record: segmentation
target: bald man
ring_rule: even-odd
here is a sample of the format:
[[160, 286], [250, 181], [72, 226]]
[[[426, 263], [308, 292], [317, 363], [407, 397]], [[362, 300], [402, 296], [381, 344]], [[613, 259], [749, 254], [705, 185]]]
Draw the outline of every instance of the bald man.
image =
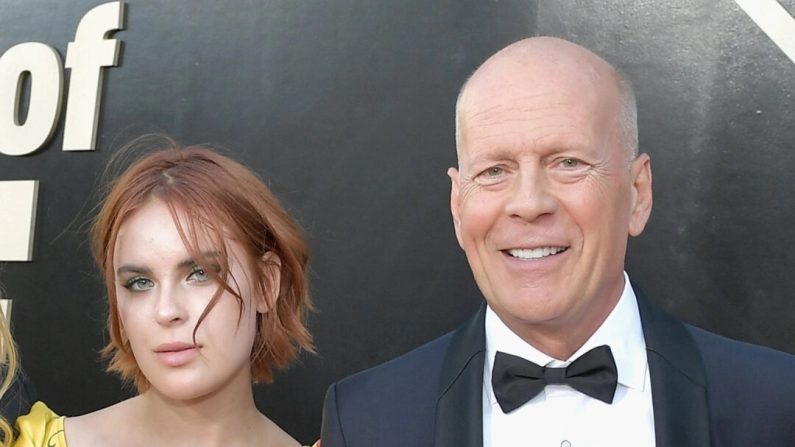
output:
[[638, 153], [635, 98], [630, 86], [614, 68], [590, 51], [564, 40], [540, 37], [514, 43], [488, 59], [469, 79], [459, 95], [456, 112], [458, 167], [448, 171], [452, 186], [450, 203], [455, 231], [485, 302], [479, 312], [457, 330], [392, 361], [331, 385], [325, 400], [322, 447], [523, 446], [667, 446], [672, 447], [795, 446], [795, 356], [733, 341], [681, 323], [655, 308], [629, 280], [624, 268], [628, 237], [641, 234], [652, 209], [652, 175], [649, 155]]

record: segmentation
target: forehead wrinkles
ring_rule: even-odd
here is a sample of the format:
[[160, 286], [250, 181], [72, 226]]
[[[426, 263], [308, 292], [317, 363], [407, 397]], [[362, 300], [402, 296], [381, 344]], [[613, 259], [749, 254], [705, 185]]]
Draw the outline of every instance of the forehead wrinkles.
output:
[[[545, 144], [566, 146], [582, 144], [585, 134], [595, 128], [595, 114], [586, 103], [590, 101], [577, 101], [573, 98], [553, 92], [544, 92], [520, 96], [502, 103], [498, 100], [492, 104], [465, 110], [461, 117], [462, 131], [461, 145], [463, 149], [459, 155], [467, 159], [495, 158], [490, 152], [501, 152], [510, 147], [520, 147], [530, 144]], [[481, 148], [490, 150], [485, 152]]]

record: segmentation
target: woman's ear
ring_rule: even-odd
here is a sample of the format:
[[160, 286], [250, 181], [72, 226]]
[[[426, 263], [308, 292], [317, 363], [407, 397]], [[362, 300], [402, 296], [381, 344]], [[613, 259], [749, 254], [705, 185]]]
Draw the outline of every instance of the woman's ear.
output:
[[281, 275], [281, 261], [278, 255], [274, 252], [268, 251], [261, 259], [260, 265], [262, 270], [262, 274], [266, 276], [266, 283], [265, 296], [258, 297], [256, 304], [257, 313], [266, 313], [275, 305], [279, 295]]

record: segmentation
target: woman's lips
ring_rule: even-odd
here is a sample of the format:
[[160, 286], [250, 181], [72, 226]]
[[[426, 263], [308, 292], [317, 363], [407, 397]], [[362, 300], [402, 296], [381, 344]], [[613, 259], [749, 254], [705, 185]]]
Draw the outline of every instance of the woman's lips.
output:
[[179, 343], [164, 343], [157, 347], [155, 351], [161, 362], [170, 367], [179, 367], [191, 362], [199, 353], [199, 347], [193, 344]]

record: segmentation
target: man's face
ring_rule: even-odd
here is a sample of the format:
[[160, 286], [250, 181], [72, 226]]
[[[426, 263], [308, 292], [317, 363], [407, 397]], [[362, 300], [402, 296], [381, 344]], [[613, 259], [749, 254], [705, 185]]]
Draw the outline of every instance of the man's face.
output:
[[633, 161], [619, 129], [620, 102], [617, 88], [600, 77], [548, 72], [539, 75], [483, 74], [471, 81], [460, 112], [459, 170], [450, 168], [452, 183], [451, 207], [458, 239], [465, 252], [477, 282], [490, 306], [510, 328], [522, 336], [532, 338], [534, 329], [595, 331], [617, 301], [623, 288], [623, 266], [628, 235], [639, 235], [645, 224], [651, 207], [651, 177], [648, 157], [644, 154]]

